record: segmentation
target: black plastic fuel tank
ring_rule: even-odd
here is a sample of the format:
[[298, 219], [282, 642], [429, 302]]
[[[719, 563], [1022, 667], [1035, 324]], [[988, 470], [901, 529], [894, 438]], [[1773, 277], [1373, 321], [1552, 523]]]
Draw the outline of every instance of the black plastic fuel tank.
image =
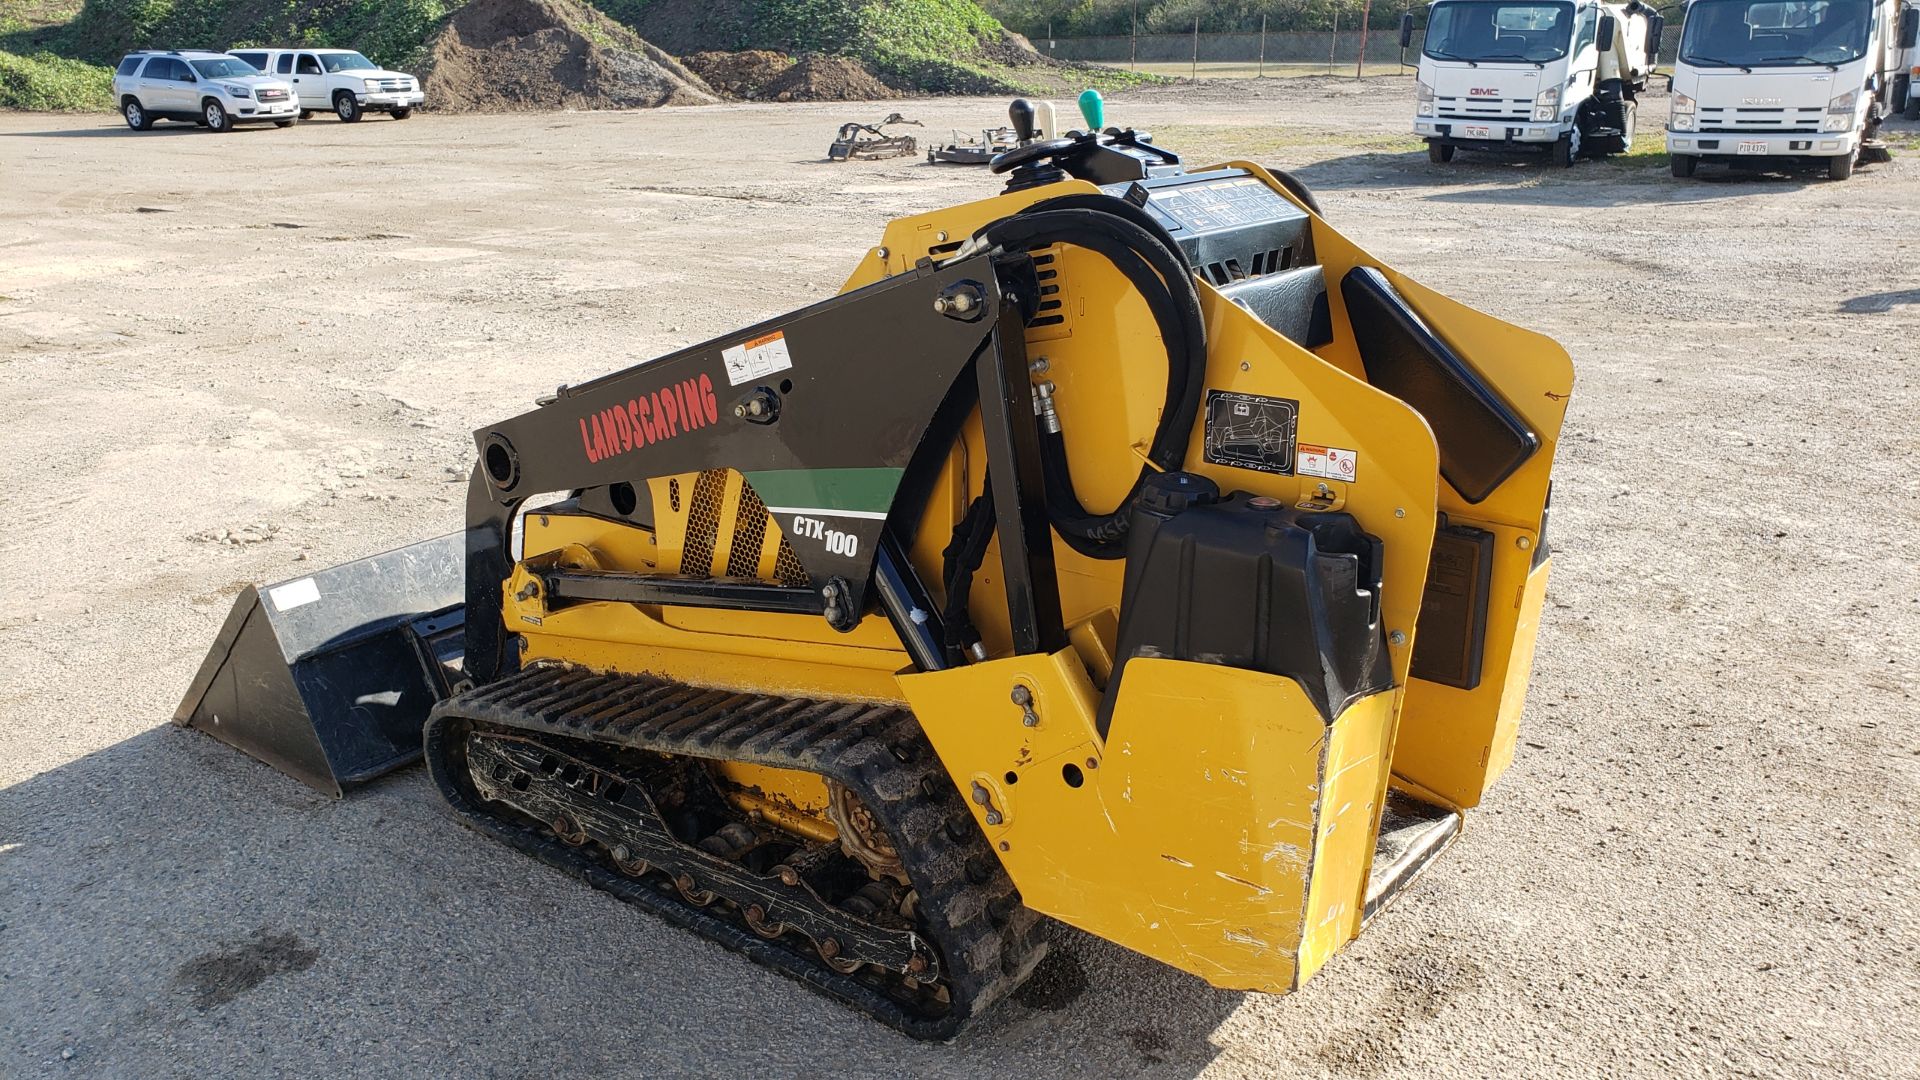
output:
[[1236, 492], [1223, 498], [1213, 481], [1192, 473], [1166, 473], [1151, 478], [1135, 504], [1129, 532], [1115, 668], [1100, 710], [1099, 727], [1105, 733], [1124, 680], [1125, 665], [1133, 658], [1160, 657], [1243, 668], [1295, 679], [1328, 722], [1359, 697], [1391, 686], [1391, 673], [1380, 619], [1381, 541], [1362, 530], [1350, 514], [1297, 509], [1277, 499]]

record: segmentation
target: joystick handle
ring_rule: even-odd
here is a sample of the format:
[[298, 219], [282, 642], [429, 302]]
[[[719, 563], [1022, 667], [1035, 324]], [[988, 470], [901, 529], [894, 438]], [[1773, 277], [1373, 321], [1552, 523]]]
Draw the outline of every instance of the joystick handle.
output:
[[1097, 89], [1088, 89], [1079, 96], [1078, 105], [1088, 125], [1088, 131], [1096, 133], [1102, 131], [1105, 125], [1104, 112], [1104, 99]]
[[1010, 103], [1008, 114], [1018, 140], [1022, 145], [1031, 142], [1037, 134], [1034, 106], [1023, 97]]

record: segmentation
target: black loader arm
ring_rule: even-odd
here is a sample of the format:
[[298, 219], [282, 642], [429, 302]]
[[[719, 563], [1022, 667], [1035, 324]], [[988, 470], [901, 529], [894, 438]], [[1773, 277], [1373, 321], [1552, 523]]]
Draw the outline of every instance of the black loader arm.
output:
[[1032, 262], [1027, 256], [983, 254], [937, 267], [931, 264], [560, 392], [549, 404], [475, 432], [479, 461], [470, 484], [466, 538], [466, 673], [482, 683], [514, 669], [501, 619], [501, 587], [515, 565], [509, 543], [515, 514], [532, 494], [597, 488], [706, 469], [732, 468], [746, 475], [788, 536], [809, 580], [805, 587], [718, 578], [566, 571], [545, 578], [552, 599], [627, 601], [821, 614], [838, 629], [851, 629], [869, 605], [868, 591], [902, 479], [923, 449], [945, 454], [954, 432], [932, 433], [945, 404], [974, 358], [990, 354], [997, 372], [1010, 327], [1012, 357], [1024, 367], [1023, 311], [1030, 313]]

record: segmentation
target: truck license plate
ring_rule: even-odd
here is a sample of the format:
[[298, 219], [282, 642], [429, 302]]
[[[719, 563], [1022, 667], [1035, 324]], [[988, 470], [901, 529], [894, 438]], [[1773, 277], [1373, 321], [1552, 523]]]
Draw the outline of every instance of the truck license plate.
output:
[[1738, 145], [1737, 151], [1738, 155], [1765, 155], [1769, 153], [1768, 143], [1761, 141], [1741, 141]]
[[1492, 139], [1491, 128], [1487, 126], [1463, 125], [1462, 129], [1463, 137], [1473, 139]]

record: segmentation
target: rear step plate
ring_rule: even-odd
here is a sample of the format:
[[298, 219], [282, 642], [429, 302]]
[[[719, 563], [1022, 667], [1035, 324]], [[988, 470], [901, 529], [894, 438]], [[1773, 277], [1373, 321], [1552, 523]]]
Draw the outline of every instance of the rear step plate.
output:
[[1381, 822], [1362, 918], [1370, 919], [1418, 876], [1459, 834], [1462, 817], [1459, 813], [1418, 801], [1398, 791], [1389, 791]]

